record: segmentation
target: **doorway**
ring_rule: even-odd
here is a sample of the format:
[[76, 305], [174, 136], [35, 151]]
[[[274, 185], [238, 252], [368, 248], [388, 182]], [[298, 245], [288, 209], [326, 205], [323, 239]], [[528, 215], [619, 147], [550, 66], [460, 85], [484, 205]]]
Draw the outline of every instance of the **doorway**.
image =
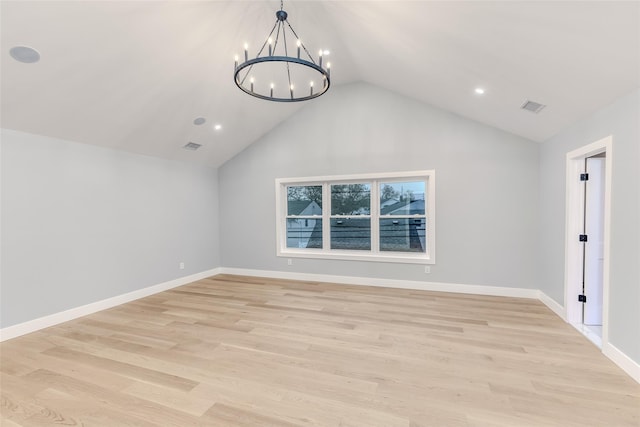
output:
[[603, 284], [604, 250], [604, 204], [606, 153], [604, 152], [585, 159], [584, 186], [584, 235], [583, 249], [582, 312], [582, 323], [586, 329], [586, 335], [596, 342], [601, 348], [602, 330], [602, 306]]
[[575, 327], [600, 348], [608, 341], [609, 250], [609, 233], [611, 174], [611, 137], [607, 137], [567, 154], [567, 174], [566, 189], [567, 193], [566, 220], [565, 305], [567, 321]]

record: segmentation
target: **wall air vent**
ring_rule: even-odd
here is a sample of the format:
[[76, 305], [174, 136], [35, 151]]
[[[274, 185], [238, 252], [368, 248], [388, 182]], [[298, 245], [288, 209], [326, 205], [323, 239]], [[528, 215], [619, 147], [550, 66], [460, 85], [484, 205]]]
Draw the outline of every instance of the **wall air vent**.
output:
[[192, 142], [190, 142], [183, 146], [184, 149], [194, 151], [200, 148], [203, 145]]
[[547, 106], [533, 101], [528, 100], [524, 100], [526, 101], [522, 104], [520, 108], [537, 114], [538, 113]]

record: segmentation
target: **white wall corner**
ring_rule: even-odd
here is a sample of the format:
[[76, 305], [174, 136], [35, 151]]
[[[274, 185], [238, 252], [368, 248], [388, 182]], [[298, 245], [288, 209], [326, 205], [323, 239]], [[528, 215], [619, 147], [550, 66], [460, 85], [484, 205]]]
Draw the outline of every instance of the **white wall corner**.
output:
[[637, 382], [640, 383], [640, 364], [636, 362], [612, 344], [608, 342], [603, 344], [602, 350], [603, 354], [611, 360], [623, 370]]
[[151, 295], [209, 277], [222, 273], [220, 268], [215, 268], [210, 270], [183, 277], [123, 294], [70, 309], [0, 329], [0, 342], [14, 338], [49, 327], [84, 316], [145, 297]]
[[546, 306], [563, 320], [566, 322], [567, 321], [566, 312], [565, 308], [558, 303], [542, 291], [539, 291], [538, 299]]

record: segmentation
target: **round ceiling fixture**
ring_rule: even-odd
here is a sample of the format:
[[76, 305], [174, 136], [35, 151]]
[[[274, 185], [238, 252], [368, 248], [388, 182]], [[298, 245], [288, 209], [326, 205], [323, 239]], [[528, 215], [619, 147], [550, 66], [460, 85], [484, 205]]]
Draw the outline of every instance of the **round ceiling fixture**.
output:
[[196, 125], [201, 125], [205, 123], [206, 121], [207, 120], [203, 117], [198, 117], [192, 122]]
[[475, 89], [475, 93], [479, 95], [483, 95], [485, 92], [484, 88], [478, 87]]
[[15, 46], [10, 49], [10, 53], [11, 57], [20, 62], [25, 63], [34, 63], [40, 61], [40, 55], [38, 51], [30, 47], [24, 46]]

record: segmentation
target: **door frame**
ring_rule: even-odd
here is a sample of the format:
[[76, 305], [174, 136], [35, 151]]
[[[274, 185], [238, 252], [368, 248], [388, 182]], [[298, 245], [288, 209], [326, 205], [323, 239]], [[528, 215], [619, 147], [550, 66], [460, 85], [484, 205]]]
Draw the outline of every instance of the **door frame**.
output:
[[584, 182], [579, 181], [579, 176], [584, 170], [585, 159], [601, 153], [605, 153], [604, 231], [604, 245], [602, 319], [602, 332], [601, 349], [608, 343], [610, 265], [610, 244], [612, 169], [612, 145], [613, 139], [611, 135], [570, 152], [566, 154], [566, 179], [565, 266], [565, 317], [568, 322], [582, 333], [588, 335], [582, 324], [582, 303], [578, 301], [577, 297], [582, 291], [582, 243], [577, 239], [582, 232], [584, 209]]

